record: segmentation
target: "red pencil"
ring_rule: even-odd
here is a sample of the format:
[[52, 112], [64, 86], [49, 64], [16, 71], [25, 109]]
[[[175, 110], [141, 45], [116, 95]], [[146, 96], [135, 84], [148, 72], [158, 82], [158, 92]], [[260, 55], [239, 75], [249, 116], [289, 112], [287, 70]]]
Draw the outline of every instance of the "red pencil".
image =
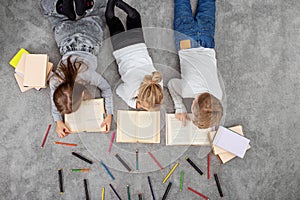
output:
[[155, 158], [151, 152], [148, 152], [149, 155], [159, 167], [162, 171], [163, 168], [156, 158]]
[[209, 200], [209, 198], [197, 191], [189, 187], [188, 186], [188, 190], [189, 190], [198, 195], [207, 200]]
[[42, 143], [41, 148], [44, 148], [45, 143], [49, 133], [51, 127], [51, 123], [50, 125], [49, 123], [48, 128], [45, 135]]
[[72, 143], [58, 142], [54, 142], [54, 144], [57, 144], [67, 146], [77, 146], [77, 144]]
[[115, 132], [113, 132], [111, 138], [108, 150], [108, 154], [109, 152], [110, 154], [111, 150], [115, 136]]
[[208, 153], [207, 158], [207, 179], [210, 179], [210, 153]]

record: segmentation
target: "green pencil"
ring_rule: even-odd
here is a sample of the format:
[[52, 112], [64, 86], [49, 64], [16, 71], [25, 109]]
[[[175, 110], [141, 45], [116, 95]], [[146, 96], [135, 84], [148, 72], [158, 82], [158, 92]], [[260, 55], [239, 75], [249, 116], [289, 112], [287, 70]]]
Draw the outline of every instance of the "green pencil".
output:
[[127, 185], [127, 190], [128, 200], [132, 199], [130, 197], [130, 187], [131, 186]]
[[180, 178], [180, 191], [184, 190], [183, 189], [183, 181], [184, 175], [184, 171], [181, 171]]

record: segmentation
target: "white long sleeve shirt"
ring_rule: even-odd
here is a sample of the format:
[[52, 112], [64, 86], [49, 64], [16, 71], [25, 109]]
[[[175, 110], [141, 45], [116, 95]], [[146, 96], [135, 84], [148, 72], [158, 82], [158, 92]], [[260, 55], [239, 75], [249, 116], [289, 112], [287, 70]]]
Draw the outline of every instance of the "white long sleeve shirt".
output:
[[[151, 58], [148, 53], [146, 45], [143, 43], [139, 43], [137, 44], [131, 45], [115, 51], [114, 50], [113, 54], [116, 60], [121, 78], [123, 82], [117, 87], [116, 92], [127, 104], [130, 107], [136, 109], [136, 96], [137, 98], [139, 88], [143, 80], [145, 75], [151, 75], [153, 71], [157, 71], [154, 66]], [[162, 81], [161, 80], [160, 84], [163, 89]]]
[[183, 103], [183, 98], [194, 98], [198, 96], [203, 93], [209, 93], [213, 95], [220, 100], [222, 100], [222, 90], [218, 79], [217, 70], [217, 63], [215, 55], [215, 50], [210, 48], [197, 47], [199, 48], [184, 49], [179, 51], [179, 55], [181, 70], [181, 79], [171, 79], [168, 84], [168, 88], [173, 100], [176, 113], [183, 113], [187, 111]]

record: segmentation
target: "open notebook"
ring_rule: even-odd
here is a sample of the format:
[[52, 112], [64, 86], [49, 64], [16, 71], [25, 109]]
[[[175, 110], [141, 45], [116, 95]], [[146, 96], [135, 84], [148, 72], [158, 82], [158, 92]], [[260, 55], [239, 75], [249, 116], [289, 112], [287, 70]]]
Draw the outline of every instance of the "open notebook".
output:
[[118, 110], [117, 119], [117, 131], [116, 142], [137, 143], [160, 143], [160, 111], [136, 111]]
[[77, 111], [70, 114], [66, 114], [64, 115], [65, 121], [66, 126], [69, 127], [72, 133], [83, 132], [98, 132], [105, 131], [106, 127], [101, 128], [101, 123], [103, 122], [105, 113], [104, 107], [104, 103], [103, 98], [99, 99], [95, 99], [83, 101]]
[[[166, 114], [166, 145], [194, 145], [209, 146], [210, 142], [208, 136], [208, 132], [211, 131], [211, 128], [205, 129], [200, 129], [193, 124], [192, 121], [188, 120], [187, 119], [186, 126], [183, 126], [182, 122], [175, 118], [175, 114]], [[189, 113], [190, 117], [191, 119], [191, 113], [190, 115]]]

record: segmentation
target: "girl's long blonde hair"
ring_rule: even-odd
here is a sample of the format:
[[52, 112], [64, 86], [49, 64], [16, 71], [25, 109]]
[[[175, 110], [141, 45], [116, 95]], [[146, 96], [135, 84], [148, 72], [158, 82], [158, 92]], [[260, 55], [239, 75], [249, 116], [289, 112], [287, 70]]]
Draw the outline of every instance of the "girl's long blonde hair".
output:
[[159, 110], [162, 103], [163, 97], [163, 89], [159, 83], [160, 83], [162, 79], [162, 75], [158, 72], [156, 71], [151, 74], [152, 75], [147, 75], [145, 76], [143, 81], [140, 86], [137, 98], [137, 102], [140, 103], [141, 106], [150, 110]]
[[79, 71], [83, 69], [81, 61], [77, 61], [77, 59], [76, 58], [74, 62], [71, 62], [71, 57], [70, 55], [67, 59], [67, 63], [60, 62], [60, 66], [59, 66], [54, 74], [55, 74], [55, 76], [59, 78], [62, 82], [55, 90], [53, 96], [53, 100], [58, 110], [61, 114], [68, 114], [78, 110], [83, 99], [83, 92], [89, 94], [88, 90], [87, 89], [83, 84], [77, 83], [75, 81]]

